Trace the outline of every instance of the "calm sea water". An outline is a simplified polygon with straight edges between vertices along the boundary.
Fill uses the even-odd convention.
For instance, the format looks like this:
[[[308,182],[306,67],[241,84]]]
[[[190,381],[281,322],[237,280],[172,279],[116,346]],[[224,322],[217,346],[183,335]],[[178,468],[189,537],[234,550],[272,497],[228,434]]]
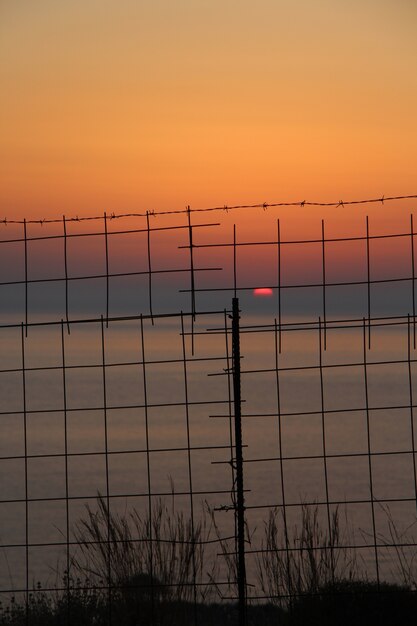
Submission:
[[[54,585],[65,554],[65,546],[66,538],[66,514],[69,509],[71,542],[75,523],[85,515],[85,504],[93,506],[98,492],[105,493],[108,488],[115,511],[148,510],[148,444],[152,494],[170,494],[174,484],[177,508],[190,512],[190,485],[197,516],[205,499],[213,508],[231,504],[230,398],[227,356],[231,353],[230,336],[226,347],[223,315],[198,319],[192,355],[189,319],[185,319],[185,370],[180,318],[144,322],[144,368],[140,322],[112,322],[104,331],[104,367],[101,323],[73,325],[69,335],[65,328],[63,353],[60,326],[32,327],[22,341],[21,329],[0,329],[0,544],[0,589],[22,589],[25,585],[26,555],[26,532],[29,545],[29,581]],[[367,418],[362,328],[328,330],[326,351],[322,340],[322,380],[318,368],[320,356],[318,328],[282,332],[282,351],[277,354],[273,319],[242,315],[241,351],[246,504],[249,528],[256,529],[252,547],[258,546],[269,509],[286,502],[290,526],[300,520],[300,503],[320,503],[320,515],[325,525],[328,501],[341,504],[357,544],[373,544],[370,472],[377,534],[388,537],[386,502],[400,530],[413,524],[416,512],[412,430],[415,426],[409,399],[417,397],[416,363],[407,364],[408,338],[407,325],[372,329],[371,348],[366,350],[369,422]],[[233,512],[218,513],[219,525],[227,535],[233,527]],[[381,552],[382,572],[389,577],[391,564],[389,551]],[[364,561],[372,575],[373,549],[363,548]],[[23,391],[22,346],[25,360],[25,403]],[[66,365],[65,375],[66,417],[64,411],[63,358]],[[248,555],[248,570],[254,577],[253,556]],[[250,325],[257,325],[261,332],[251,332]],[[276,362],[280,368],[277,387]],[[29,501],[26,525],[26,494]],[[368,446],[373,456],[369,466]],[[188,456],[188,440],[193,449]]]

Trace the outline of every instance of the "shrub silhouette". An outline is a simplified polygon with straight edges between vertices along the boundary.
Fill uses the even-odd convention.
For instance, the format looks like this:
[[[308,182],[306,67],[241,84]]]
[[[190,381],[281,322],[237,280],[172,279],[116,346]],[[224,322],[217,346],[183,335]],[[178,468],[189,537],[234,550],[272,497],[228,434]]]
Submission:
[[[417,599],[414,593],[408,588],[394,584],[347,580],[343,580],[334,583],[330,583],[320,588],[316,594],[308,595],[299,598],[292,604],[291,619],[290,623],[294,626],[302,626],[306,625],[317,626],[381,626],[414,626],[417,622]]]

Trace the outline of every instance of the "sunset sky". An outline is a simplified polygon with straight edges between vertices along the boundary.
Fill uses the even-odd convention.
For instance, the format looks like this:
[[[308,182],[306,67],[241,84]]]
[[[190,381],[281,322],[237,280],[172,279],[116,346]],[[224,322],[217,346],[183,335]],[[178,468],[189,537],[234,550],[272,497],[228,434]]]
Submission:
[[[0,0],[0,218],[29,218],[146,209],[162,209],[283,200],[329,200],[416,193],[417,164],[417,4],[412,0],[264,0],[258,2],[219,0]]]

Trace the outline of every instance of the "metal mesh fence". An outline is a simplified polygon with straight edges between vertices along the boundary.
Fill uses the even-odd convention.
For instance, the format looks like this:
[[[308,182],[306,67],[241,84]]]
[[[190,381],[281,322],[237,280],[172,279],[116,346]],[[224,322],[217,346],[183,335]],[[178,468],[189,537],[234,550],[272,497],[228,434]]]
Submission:
[[[260,209],[255,230],[224,211],[217,223],[189,211],[157,216],[148,213],[121,221],[104,215],[102,221],[4,225],[0,247],[0,391],[0,586],[3,623],[62,623],[145,624],[272,623],[302,623],[305,599],[366,592],[390,613],[380,598],[401,596],[414,603],[417,487],[415,439],[416,349],[414,229],[412,215],[408,227],[373,235],[366,217],[363,234],[328,237],[324,221],[319,222],[320,237],[285,239],[282,221]]]

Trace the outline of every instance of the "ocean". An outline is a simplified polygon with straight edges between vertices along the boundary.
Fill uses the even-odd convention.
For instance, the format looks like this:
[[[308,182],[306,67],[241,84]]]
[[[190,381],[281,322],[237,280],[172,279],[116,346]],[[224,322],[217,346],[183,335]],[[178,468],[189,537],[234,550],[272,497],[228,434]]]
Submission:
[[[231,335],[229,314],[221,313],[198,317],[192,329],[190,316],[150,319],[85,322],[66,325],[29,326],[27,336],[21,327],[0,330],[0,542],[0,589],[6,591],[25,589],[27,564],[29,585],[55,586],[64,567],[67,539],[73,543],[76,526],[86,515],[86,504],[95,507],[98,493],[109,496],[112,510],[123,513],[136,509],[146,515],[149,489],[153,499],[175,500],[176,508],[199,517],[206,504],[216,511],[219,527],[226,537],[233,532],[231,460],[234,456],[234,414],[231,369]],[[346,540],[357,546],[369,575],[375,576],[374,543],[388,543],[390,515],[400,532],[407,527],[412,534],[416,517],[415,436],[414,406],[417,388],[413,325],[405,318],[372,325],[370,350],[367,324],[327,320],[326,327],[295,317],[281,329],[272,317],[241,313],[240,325],[243,448],[246,519],[253,538],[247,556],[249,577],[256,581],[255,550],[261,545],[264,525],[271,510],[284,504],[290,529],[300,523],[301,505],[317,506],[322,525],[326,526],[327,513],[338,507],[346,523]],[[392,551],[380,548],[380,575],[392,577]]]

